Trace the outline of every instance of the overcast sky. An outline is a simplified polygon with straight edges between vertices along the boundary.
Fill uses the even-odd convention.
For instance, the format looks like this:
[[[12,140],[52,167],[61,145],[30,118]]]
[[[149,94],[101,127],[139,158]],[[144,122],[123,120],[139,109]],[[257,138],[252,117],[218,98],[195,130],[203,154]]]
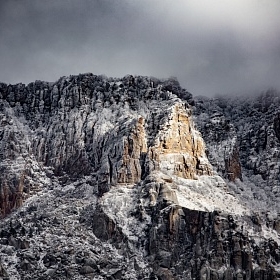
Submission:
[[[235,94],[259,92],[272,87],[280,90],[280,0],[106,0],[0,0],[0,81],[8,83],[28,83],[39,79],[47,81],[56,81],[58,77],[88,72],[116,77],[121,77],[127,74],[136,74],[166,78],[173,76],[177,77],[182,86],[195,95]]]

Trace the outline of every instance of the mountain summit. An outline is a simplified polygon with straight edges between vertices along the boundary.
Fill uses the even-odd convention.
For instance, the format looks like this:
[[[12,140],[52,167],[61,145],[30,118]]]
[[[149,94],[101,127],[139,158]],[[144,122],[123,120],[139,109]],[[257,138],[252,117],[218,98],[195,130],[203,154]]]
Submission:
[[[53,83],[37,81],[26,86],[22,84],[12,85],[0,84],[0,279],[157,279],[161,280],[190,279],[205,280],[280,279],[280,188],[279,176],[280,126],[280,95],[272,90],[256,97],[211,99],[203,97],[195,98],[178,84],[176,79],[159,80],[155,78],[129,75],[122,78],[110,78],[88,74],[64,77]]]

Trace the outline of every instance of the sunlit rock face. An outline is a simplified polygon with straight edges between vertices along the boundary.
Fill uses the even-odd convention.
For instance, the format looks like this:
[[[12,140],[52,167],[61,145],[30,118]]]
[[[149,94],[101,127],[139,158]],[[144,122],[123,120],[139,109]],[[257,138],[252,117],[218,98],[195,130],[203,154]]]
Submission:
[[[130,75],[123,78],[110,78],[88,74],[64,77],[53,83],[37,81],[28,85],[0,85],[0,279],[198,279],[208,280],[259,279],[280,279],[280,256],[279,249],[280,220],[278,199],[279,171],[278,149],[279,143],[279,114],[277,110],[278,95],[274,93],[244,102],[222,99],[194,98],[173,79],[161,80],[154,78]]]
[[[145,130],[144,126],[144,122],[145,122],[143,117],[139,117],[132,126],[131,130],[128,136],[124,136],[122,140],[123,147],[123,151],[121,153],[121,159],[113,166],[109,168],[114,168],[117,175],[117,180],[113,180],[110,178],[111,183],[128,184],[133,184],[141,182],[142,169],[141,164],[141,159],[143,160],[147,152],[147,142]],[[113,159],[109,158],[109,166],[111,163]],[[112,172],[110,169],[110,173]]]
[[[172,109],[167,119],[156,140],[156,144],[150,148],[149,155],[154,164],[156,169],[160,170],[164,173],[190,179],[194,179],[201,175],[212,175],[212,169],[205,154],[205,147],[204,142],[199,132],[195,130],[191,116],[190,110],[186,110],[183,104],[176,104]]]

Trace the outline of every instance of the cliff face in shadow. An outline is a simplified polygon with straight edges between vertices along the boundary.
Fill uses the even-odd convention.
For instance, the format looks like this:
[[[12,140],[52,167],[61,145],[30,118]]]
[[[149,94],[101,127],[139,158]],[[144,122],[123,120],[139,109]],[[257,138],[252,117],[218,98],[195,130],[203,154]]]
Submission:
[[[231,118],[232,111],[224,109],[226,105],[206,99],[196,100],[173,79],[165,80],[139,76],[127,76],[120,79],[85,74],[76,76],[63,77],[54,83],[37,81],[28,85],[0,85],[0,212],[0,279],[104,279],[274,279],[279,279],[279,244],[280,222],[278,206],[274,203],[267,212],[266,204],[277,201],[271,195],[279,179],[275,173],[278,165],[250,164],[264,158],[277,133],[279,119],[277,113],[272,123],[261,128],[264,136],[260,139],[252,137],[251,146],[260,157],[255,160],[252,154],[247,157],[246,129],[240,130],[240,125]],[[266,184],[258,192],[256,182],[259,175]],[[264,205],[256,205],[260,195],[265,199]]]

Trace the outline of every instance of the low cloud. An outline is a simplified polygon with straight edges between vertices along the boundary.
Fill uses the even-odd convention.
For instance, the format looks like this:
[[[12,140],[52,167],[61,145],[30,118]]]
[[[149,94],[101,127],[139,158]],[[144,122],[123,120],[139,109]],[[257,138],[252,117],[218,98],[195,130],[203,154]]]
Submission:
[[[140,1],[124,0],[74,1],[76,0],[47,1],[25,0],[0,1],[0,34],[1,38],[0,53],[0,80],[9,83],[23,82],[27,83],[38,79],[56,81],[60,76],[88,72],[118,77],[128,74],[152,75],[161,78],[176,76],[184,87],[196,95],[235,94],[258,92],[270,87],[280,88],[279,74],[280,68],[280,19],[277,13],[280,9],[280,2],[276,0],[265,1],[245,0],[211,0],[207,1],[197,0],[178,0],[172,2],[168,0],[144,0]]]

